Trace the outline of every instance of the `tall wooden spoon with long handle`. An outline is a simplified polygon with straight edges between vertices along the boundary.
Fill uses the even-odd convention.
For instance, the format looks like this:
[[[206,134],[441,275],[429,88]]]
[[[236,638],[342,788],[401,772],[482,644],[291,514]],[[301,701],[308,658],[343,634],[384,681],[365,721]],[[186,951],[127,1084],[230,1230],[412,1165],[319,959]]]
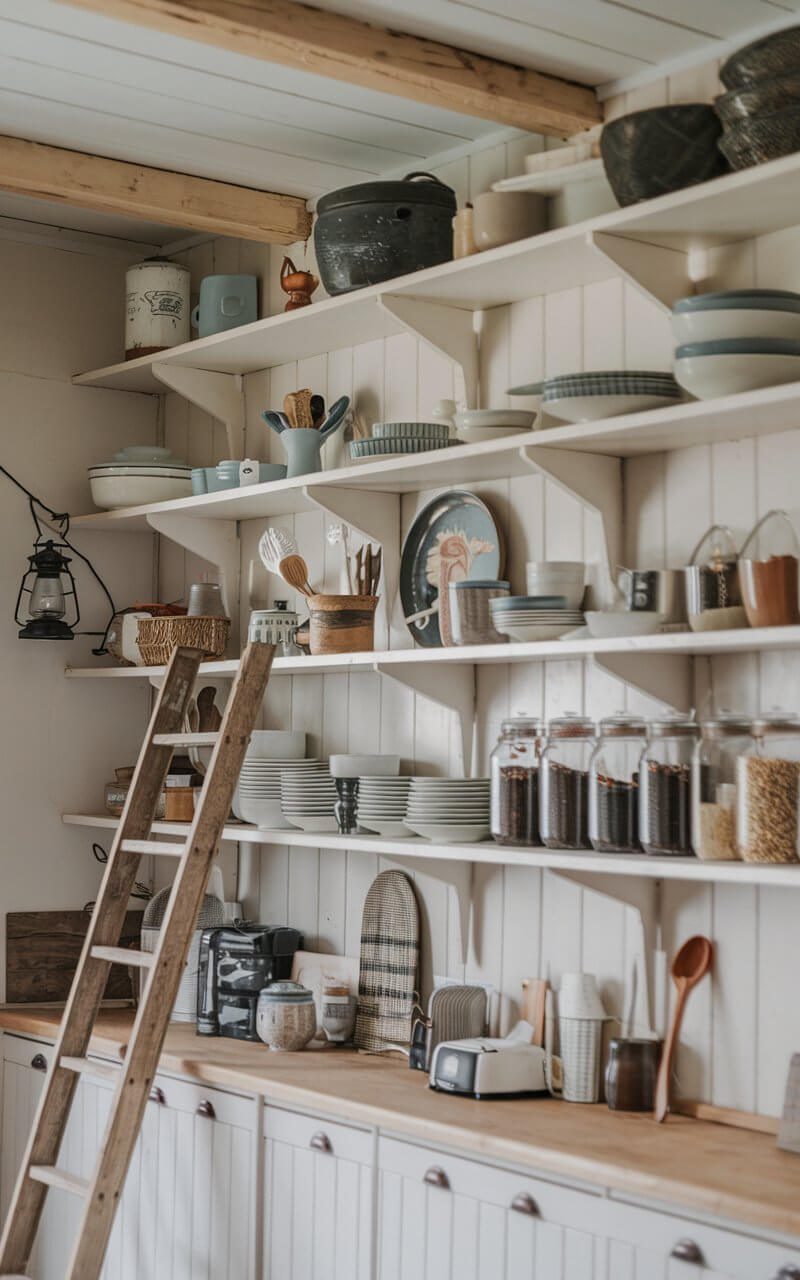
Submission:
[[[671,975],[677,989],[677,997],[669,1032],[662,1055],[656,1087],[655,1118],[658,1123],[663,1121],[669,1109],[669,1096],[672,1062],[679,1035],[685,1004],[691,991],[711,968],[713,950],[711,942],[701,934],[687,940],[681,947],[674,958],[671,969]]]

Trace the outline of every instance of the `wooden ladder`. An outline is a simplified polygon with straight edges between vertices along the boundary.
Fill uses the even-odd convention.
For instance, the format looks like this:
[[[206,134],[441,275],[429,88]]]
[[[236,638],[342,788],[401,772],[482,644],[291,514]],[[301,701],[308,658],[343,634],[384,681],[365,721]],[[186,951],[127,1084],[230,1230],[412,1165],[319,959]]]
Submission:
[[[48,1188],[57,1187],[84,1199],[83,1217],[64,1280],[97,1280],[157,1067],[195,924],[249,740],[264,695],[274,652],[273,646],[252,644],[244,651],[218,734],[180,733],[203,655],[198,650],[177,648],[168,667],[140,753],[64,1013],[55,1052],[0,1241],[0,1276],[21,1279],[29,1260]],[[92,1178],[84,1179],[57,1168],[56,1162],[80,1074],[108,1077],[110,1070],[117,1076],[110,1114]],[[186,842],[166,843],[148,838],[175,747],[214,746]],[[168,856],[180,861],[154,954],[119,946],[129,899],[141,855]],[[129,1042],[119,1067],[94,1063],[88,1056],[92,1032],[112,963],[140,967],[145,978]]]

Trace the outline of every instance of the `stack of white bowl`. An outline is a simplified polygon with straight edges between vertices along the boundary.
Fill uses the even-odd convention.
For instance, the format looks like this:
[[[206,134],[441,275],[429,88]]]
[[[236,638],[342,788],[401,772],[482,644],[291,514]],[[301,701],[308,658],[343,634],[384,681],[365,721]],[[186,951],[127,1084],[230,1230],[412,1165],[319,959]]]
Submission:
[[[319,766],[320,761],[304,759],[305,736],[303,732],[273,730],[256,730],[252,734],[231,806],[236,817],[255,826],[272,829],[285,829],[289,826],[281,813],[281,774],[285,771],[304,772]]]
[[[410,787],[412,780],[410,776],[368,776],[359,777],[357,808],[357,820],[360,827],[384,836],[407,836],[411,834],[404,821]]]
[[[702,294],[679,300],[673,307],[672,326],[675,343],[675,377],[684,388],[700,399],[713,398],[800,380],[800,294],[770,289],[745,289]]]
[[[489,601],[489,607],[494,628],[513,642],[533,642],[557,639],[568,632],[584,625],[584,613],[579,609],[566,609],[566,597],[561,596],[534,596],[497,598]]]
[[[585,590],[586,565],[583,561],[531,561],[526,564],[526,586],[528,595],[532,597],[551,596],[564,596],[566,603],[565,608],[576,611],[581,606]]]
[[[339,827],[333,811],[337,796],[335,784],[328,768],[322,765],[307,769],[285,769],[281,772],[280,783],[282,817],[293,826],[309,832],[335,832]]]
[[[426,778],[416,777],[411,779],[405,823],[415,834],[439,843],[474,843],[488,838],[490,834],[490,782],[488,778],[472,779],[450,778]]]

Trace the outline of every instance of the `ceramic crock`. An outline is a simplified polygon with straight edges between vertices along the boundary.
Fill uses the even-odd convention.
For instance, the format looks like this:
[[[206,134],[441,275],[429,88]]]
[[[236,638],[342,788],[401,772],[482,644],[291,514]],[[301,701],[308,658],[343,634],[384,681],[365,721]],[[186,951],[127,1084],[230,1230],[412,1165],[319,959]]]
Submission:
[[[303,1049],[315,1035],[317,1025],[316,1011],[312,992],[297,982],[273,982],[260,992],[257,1010],[257,1031],[261,1040],[273,1051],[289,1052]]]
[[[209,275],[201,281],[199,303],[191,313],[191,325],[197,329],[200,338],[223,332],[258,320],[257,295],[257,278],[252,275]]]
[[[189,341],[190,274],[188,269],[167,259],[155,258],[146,260],[129,268],[126,274],[125,358],[130,359],[155,353]]]

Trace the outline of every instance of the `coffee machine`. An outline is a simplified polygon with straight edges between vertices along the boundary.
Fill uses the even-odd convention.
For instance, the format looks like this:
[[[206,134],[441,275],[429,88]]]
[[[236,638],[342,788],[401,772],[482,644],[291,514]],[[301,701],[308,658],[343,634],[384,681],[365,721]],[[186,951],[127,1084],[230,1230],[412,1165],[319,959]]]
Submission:
[[[266,986],[275,981],[290,979],[294,953],[303,947],[303,935],[294,928],[268,926],[241,922],[229,927],[204,929],[200,941],[197,1012],[197,1034],[216,1035],[257,1042],[256,1018],[259,993]]]

